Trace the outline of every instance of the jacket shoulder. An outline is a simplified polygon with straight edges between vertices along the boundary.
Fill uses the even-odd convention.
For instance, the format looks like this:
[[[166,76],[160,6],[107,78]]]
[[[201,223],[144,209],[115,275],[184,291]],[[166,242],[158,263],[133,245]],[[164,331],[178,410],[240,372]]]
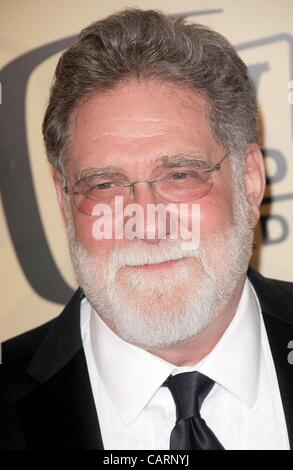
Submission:
[[[13,450],[20,449],[22,450],[27,448],[25,440],[17,411],[16,404],[23,396],[33,390],[37,383],[26,374],[27,367],[54,320],[52,320],[44,324],[27,332],[6,341],[2,344],[2,363],[0,366],[0,430],[0,450]]]
[[[39,326],[2,343],[2,364],[16,368],[21,365],[27,367],[43,343],[46,343],[47,338],[53,335],[61,329],[63,334],[69,334],[72,328],[72,320],[74,312],[78,313],[78,315],[75,315],[77,321],[79,315],[80,301],[83,296],[83,293],[79,287],[77,290],[69,301],[65,306],[61,313],[51,320]]]
[[[293,324],[293,283],[291,282],[264,277],[257,271],[250,267],[248,271],[248,276],[255,290],[260,302],[263,313],[272,315],[277,318],[290,324]]]
[[[19,413],[18,406],[24,398],[41,386],[41,380],[32,373],[30,369],[33,363],[38,370],[39,375],[47,369],[55,366],[54,359],[58,358],[58,362],[66,349],[66,340],[70,345],[72,341],[73,331],[77,331],[76,336],[80,335],[79,321],[80,301],[82,293],[79,288],[60,314],[55,318],[38,327],[6,341],[2,345],[2,364],[0,366],[0,449],[27,449],[27,444],[24,435]]]
[[[27,364],[33,356],[44,337],[45,337],[51,326],[57,319],[53,319],[40,326],[21,334],[10,339],[2,343],[2,365],[14,365],[21,363]]]

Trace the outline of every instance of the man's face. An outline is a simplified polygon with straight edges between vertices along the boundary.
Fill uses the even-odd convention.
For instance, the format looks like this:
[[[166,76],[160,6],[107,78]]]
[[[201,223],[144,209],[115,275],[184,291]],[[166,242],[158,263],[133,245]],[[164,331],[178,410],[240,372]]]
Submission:
[[[78,280],[96,311],[117,333],[125,339],[147,347],[175,344],[205,328],[216,315],[219,308],[231,295],[241,273],[245,272],[251,251],[252,232],[247,220],[239,219],[232,171],[228,159],[224,159],[220,171],[214,171],[212,189],[200,200],[190,200],[189,204],[200,204],[200,248],[189,252],[181,249],[180,241],[171,241],[167,226],[165,231],[166,239],[161,238],[157,229],[155,238],[147,239],[147,217],[145,227],[133,240],[125,239],[96,240],[93,235],[93,225],[96,218],[76,210],[71,196],[66,196],[62,207],[66,218],[72,257]],[[208,124],[206,103],[203,97],[191,90],[151,81],[141,83],[129,82],[109,92],[96,94],[77,109],[71,130],[70,157],[67,169],[68,186],[72,188],[78,175],[87,168],[119,167],[121,172],[131,181],[150,179],[157,166],[158,158],[180,155],[193,155],[213,166],[226,154],[213,137]],[[145,212],[147,205],[161,202],[148,183],[136,184],[130,202],[139,203]]]
[[[73,126],[69,172],[69,181],[71,185],[75,182],[77,175],[86,168],[116,166],[122,168],[124,174],[131,180],[149,179],[156,166],[155,161],[158,157],[182,154],[197,155],[212,166],[224,156],[225,152],[214,140],[207,123],[205,100],[191,91],[152,82],[140,84],[132,83],[105,94],[99,94],[92,98],[79,109]],[[219,233],[231,225],[233,213],[233,180],[229,163],[224,161],[220,173],[215,175],[215,184],[210,194],[198,201],[190,201],[194,203],[200,202],[201,210],[201,236],[203,240],[209,237],[209,233]],[[74,221],[77,235],[88,249],[97,249],[97,244],[92,235],[93,219],[74,211]],[[147,184],[140,184],[135,187],[135,197],[131,200],[144,206],[149,203],[160,202]],[[128,242],[115,240],[105,241],[100,240],[98,247],[110,249]]]

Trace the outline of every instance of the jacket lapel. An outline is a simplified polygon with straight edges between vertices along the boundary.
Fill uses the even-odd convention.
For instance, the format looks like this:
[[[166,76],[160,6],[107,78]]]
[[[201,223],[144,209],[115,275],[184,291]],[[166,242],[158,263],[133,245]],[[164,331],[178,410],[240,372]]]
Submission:
[[[293,450],[293,367],[288,360],[288,343],[293,340],[293,296],[292,287],[286,288],[286,283],[282,283],[265,278],[250,267],[248,273],[249,277],[256,291],[261,307],[273,358],[277,376],[286,421],[290,447]]]
[[[29,449],[70,449],[75,450],[88,449],[103,449],[102,439],[85,357],[80,334],[80,303],[83,294],[79,288],[60,316],[53,323],[47,335],[44,339],[26,372],[35,380],[35,389],[20,400],[17,406],[24,433]]]

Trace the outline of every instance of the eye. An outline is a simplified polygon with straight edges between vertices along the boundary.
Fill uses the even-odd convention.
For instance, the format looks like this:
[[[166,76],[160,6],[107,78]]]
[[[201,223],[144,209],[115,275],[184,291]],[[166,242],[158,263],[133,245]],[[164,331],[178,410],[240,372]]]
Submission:
[[[175,173],[170,173],[169,175],[169,179],[173,181],[179,181],[194,180],[199,178],[199,175],[197,171],[187,170],[183,171],[179,171]]]
[[[99,189],[100,190],[111,189],[113,183],[111,182],[102,182],[104,183],[99,183],[92,187],[91,190]]]
[[[173,172],[169,174],[167,179],[170,183],[172,182],[175,184],[193,184],[205,181],[205,180],[208,175],[205,175],[202,171],[198,170],[190,170],[182,169],[182,171]]]
[[[177,180],[181,180],[185,179],[189,176],[187,172],[179,172],[174,174],[173,175],[172,173],[171,178]]]

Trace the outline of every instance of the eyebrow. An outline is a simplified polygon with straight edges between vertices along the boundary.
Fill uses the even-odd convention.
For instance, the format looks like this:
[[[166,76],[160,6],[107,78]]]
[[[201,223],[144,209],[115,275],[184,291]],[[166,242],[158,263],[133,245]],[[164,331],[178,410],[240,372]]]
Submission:
[[[79,172],[75,175],[75,179],[77,182],[88,177],[95,176],[110,176],[112,175],[119,174],[123,175],[123,169],[117,166],[108,166],[106,167],[91,167],[85,168]]]
[[[167,156],[159,157],[154,161],[158,164],[157,167],[166,166],[166,167],[183,166],[191,166],[200,162],[205,166],[209,166],[208,162],[204,159],[203,155],[199,154],[185,154],[182,153],[171,156]]]
[[[152,171],[164,166],[165,167],[188,166],[192,166],[200,162],[202,163],[202,167],[206,168],[210,166],[205,159],[203,161],[203,155],[198,153],[194,154],[190,154],[180,153],[181,154],[160,156],[154,159],[153,161],[156,166]],[[105,167],[91,167],[85,168],[79,172],[75,176],[75,181],[77,182],[86,178],[93,176],[107,176],[120,175],[126,177],[124,169],[115,165]]]

